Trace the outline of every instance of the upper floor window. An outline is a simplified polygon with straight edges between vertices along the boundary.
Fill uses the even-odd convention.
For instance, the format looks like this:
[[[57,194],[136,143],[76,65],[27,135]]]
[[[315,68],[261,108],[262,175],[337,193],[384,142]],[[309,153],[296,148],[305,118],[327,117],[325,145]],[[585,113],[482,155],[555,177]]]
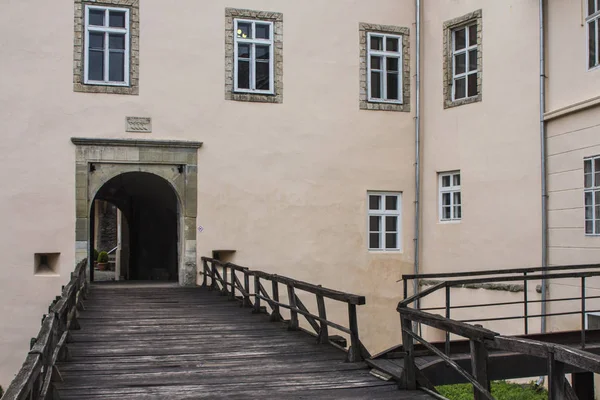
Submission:
[[[244,92],[273,93],[273,23],[268,21],[260,21],[236,19],[234,21],[234,85],[235,91]]]
[[[455,172],[441,173],[439,175],[439,209],[440,221],[456,221],[461,220],[462,214],[461,189],[461,180],[460,171]]]
[[[479,101],[482,99],[482,11],[478,10],[444,23],[444,107],[447,108]]]
[[[368,246],[369,250],[397,251],[401,251],[401,193],[386,193],[368,192],[368,232],[369,230]]]
[[[585,235],[600,235],[600,156],[584,159],[584,192],[585,214]]]
[[[590,69],[600,65],[600,47],[599,43],[600,41],[600,0],[588,0],[588,7],[586,21],[587,25],[588,47],[588,68]]]
[[[369,101],[398,103],[402,103],[402,36],[369,32],[368,35],[368,85]]]
[[[129,85],[129,9],[123,8],[101,7],[86,5],[85,10],[85,42],[84,83],[102,85],[118,85],[125,86]]]

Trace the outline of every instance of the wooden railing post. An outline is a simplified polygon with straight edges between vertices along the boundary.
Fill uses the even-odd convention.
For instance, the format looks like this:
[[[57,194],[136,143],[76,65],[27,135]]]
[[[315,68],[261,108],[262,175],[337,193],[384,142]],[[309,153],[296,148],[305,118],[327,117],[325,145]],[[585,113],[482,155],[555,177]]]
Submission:
[[[355,362],[362,361],[361,347],[361,343],[359,337],[357,315],[356,309],[356,305],[348,303],[349,328],[351,332],[350,337],[351,341],[351,345],[348,351],[348,362]]]
[[[405,377],[406,381],[404,387],[410,390],[416,390],[417,386],[416,379],[416,368],[414,356],[414,344],[412,336],[406,333],[406,331],[412,332],[412,323],[410,319],[401,317],[402,339],[404,351],[406,352],[404,359]]]
[[[249,307],[251,306],[250,295],[250,284],[249,273],[248,269],[243,271],[244,275],[244,289],[246,293],[243,300],[242,306],[245,307]]]
[[[216,266],[214,261],[211,261],[211,290],[218,290],[218,288],[216,278]]]
[[[554,353],[550,353],[548,359],[548,380],[549,378],[548,387],[549,394],[548,399],[551,400],[565,400],[566,398],[564,380],[565,369],[565,365],[561,362],[556,361],[554,358]]]
[[[202,260],[203,268],[203,274],[202,287],[207,287],[207,277],[208,271],[207,260],[203,258]]]
[[[491,392],[491,388],[487,370],[488,364],[488,352],[483,342],[476,340],[471,340],[470,343],[471,357],[472,373],[475,380],[489,392]],[[485,400],[489,397],[486,396],[474,387],[474,400]]]
[[[320,328],[318,338],[318,344],[326,344],[329,342],[328,325],[324,321],[320,321]],[[316,296],[319,318],[325,320],[327,319],[326,310],[324,299],[323,295],[317,294]]]
[[[236,285],[235,279],[236,277],[235,272],[235,268],[232,266],[230,266],[231,284],[230,300],[234,300],[236,299],[235,294],[235,283]]]
[[[270,316],[270,321],[275,322],[277,322],[281,320],[280,308],[278,304],[274,304],[272,308],[273,310]],[[274,279],[271,280],[272,284],[272,297],[273,301],[278,302],[279,302],[279,286],[278,282]]]
[[[298,330],[299,326],[296,299],[295,290],[293,284],[288,284],[287,287],[290,308],[290,321],[288,326],[288,330]]]
[[[255,296],[254,307],[252,312],[256,314],[260,313],[261,304],[260,293],[260,278],[258,275],[254,275],[254,292]]]
[[[225,296],[228,294],[227,283],[227,267],[226,265],[221,263],[222,271],[222,277],[221,275],[222,280],[221,282],[222,284],[221,295]]]

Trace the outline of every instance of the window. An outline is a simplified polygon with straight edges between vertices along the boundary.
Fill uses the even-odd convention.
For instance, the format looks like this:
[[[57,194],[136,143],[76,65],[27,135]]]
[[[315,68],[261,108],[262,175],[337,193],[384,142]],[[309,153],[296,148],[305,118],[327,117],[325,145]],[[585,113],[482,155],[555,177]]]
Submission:
[[[482,11],[478,10],[449,21],[444,22],[444,108],[448,108],[480,101],[482,100],[482,21]]]
[[[452,30],[452,46],[453,50],[452,55],[452,101],[457,100],[478,95],[477,77],[478,65],[477,24],[471,24],[467,26],[458,28]]]
[[[369,250],[396,251],[401,251],[401,193],[383,193],[369,192],[368,195],[368,246]]]
[[[587,26],[588,48],[588,69],[594,68],[600,65],[600,44],[599,46],[600,38],[600,0],[587,0],[588,6],[586,21]]]
[[[383,34],[368,32],[368,56],[367,60],[368,64],[369,101],[377,101],[397,103],[402,103],[402,36],[397,35]]]
[[[273,44],[272,23],[267,21],[257,21],[234,19],[234,40],[235,44],[234,53],[234,86],[236,91],[245,92],[250,92],[273,93]]]
[[[585,215],[585,235],[600,235],[600,156],[584,159],[584,193]]]
[[[454,221],[461,220],[462,213],[460,172],[451,172],[447,173],[439,173],[439,209],[440,221]]]
[[[85,5],[85,41],[84,84],[128,86],[129,82],[129,9],[123,8],[101,7]]]

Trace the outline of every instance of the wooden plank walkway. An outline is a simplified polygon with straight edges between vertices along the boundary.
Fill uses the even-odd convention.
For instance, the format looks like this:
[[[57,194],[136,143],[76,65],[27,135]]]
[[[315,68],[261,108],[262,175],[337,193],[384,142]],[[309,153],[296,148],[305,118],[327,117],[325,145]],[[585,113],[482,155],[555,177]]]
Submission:
[[[58,365],[64,381],[56,384],[61,399],[253,399],[263,398],[284,399],[431,399],[425,392],[399,391],[395,383],[382,381],[370,375],[366,363],[345,363],[345,353],[329,345],[319,345],[314,338],[303,332],[289,332],[283,323],[269,322],[268,316],[252,314],[249,308],[240,308],[239,303],[202,288],[185,288],[161,285],[94,284],[79,320],[82,329],[73,333],[74,342],[69,345],[72,360]]]

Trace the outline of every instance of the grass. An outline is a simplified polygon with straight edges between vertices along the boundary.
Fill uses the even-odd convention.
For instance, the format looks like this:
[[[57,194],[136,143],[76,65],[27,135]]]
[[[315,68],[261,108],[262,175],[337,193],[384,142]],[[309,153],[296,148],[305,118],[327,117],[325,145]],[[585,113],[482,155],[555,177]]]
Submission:
[[[548,400],[548,394],[545,389],[537,386],[533,383],[523,385],[508,383],[504,381],[491,382],[491,394],[498,400]],[[450,400],[474,400],[472,384],[458,384],[456,385],[449,385],[436,387],[439,393]]]

